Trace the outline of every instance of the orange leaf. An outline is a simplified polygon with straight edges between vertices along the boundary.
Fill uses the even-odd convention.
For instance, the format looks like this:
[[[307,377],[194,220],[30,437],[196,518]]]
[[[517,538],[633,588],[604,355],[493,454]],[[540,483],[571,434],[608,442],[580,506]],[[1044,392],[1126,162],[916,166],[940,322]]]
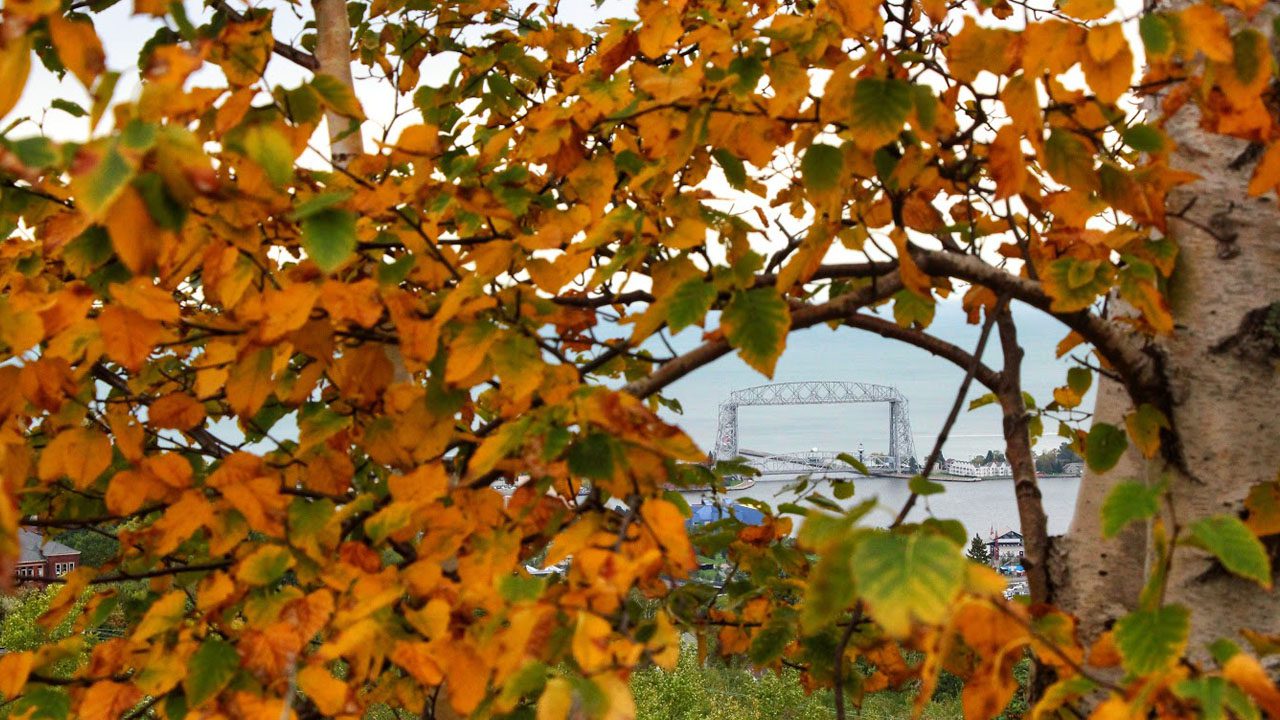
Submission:
[[[348,688],[345,682],[334,677],[330,671],[323,667],[311,665],[304,668],[299,672],[297,678],[299,687],[316,705],[323,714],[332,716],[342,713],[345,708]]]
[[[252,418],[265,401],[272,391],[272,370],[273,352],[269,349],[263,349],[252,353],[238,361],[231,369],[226,386],[226,397],[233,411],[245,419]]]
[[[111,295],[118,303],[135,311],[145,318],[161,322],[175,322],[179,320],[180,312],[172,294],[154,285],[148,277],[138,277],[125,284],[111,284],[110,289]]]
[[[151,271],[161,253],[165,238],[171,235],[155,224],[142,197],[133,186],[125,186],[103,218],[114,248],[122,263],[135,275],[145,275]]]
[[[1280,142],[1273,142],[1267,149],[1263,157],[1256,167],[1249,183],[1248,192],[1252,197],[1276,189],[1280,184]]]
[[[1202,52],[1207,59],[1219,62],[1228,62],[1232,59],[1233,51],[1227,19],[1208,3],[1191,6],[1181,11],[1179,17],[1191,54],[1197,51]]]
[[[98,75],[105,70],[105,55],[100,39],[93,26],[88,20],[72,21],[58,11],[48,16],[48,26],[50,37],[61,61],[81,82],[87,88],[91,88]]]
[[[317,286],[307,283],[298,283],[281,290],[268,290],[264,295],[263,304],[267,314],[259,327],[259,340],[264,344],[268,344],[301,327],[307,322],[311,311],[320,295],[320,291]]]
[[[85,720],[114,720],[126,716],[142,697],[141,691],[132,685],[103,680],[95,683],[82,695],[76,716]]]
[[[153,427],[162,429],[187,430],[203,423],[206,417],[205,409],[197,400],[184,393],[173,393],[153,401],[149,409],[149,424]]]
[[[1223,669],[1224,677],[1234,683],[1247,693],[1273,718],[1280,717],[1280,692],[1266,671],[1255,658],[1243,653],[1238,653],[1229,659]]]
[[[10,652],[0,656],[0,696],[7,699],[15,697],[22,691],[34,661],[34,655],[29,652]]]
[[[909,252],[908,238],[905,232],[899,228],[895,228],[891,233],[891,238],[896,248],[899,262],[899,272],[904,285],[910,290],[918,295],[927,298],[931,297],[932,280],[927,274],[921,271]]]
[[[135,372],[139,371],[157,344],[163,340],[165,333],[163,325],[155,320],[148,319],[135,311],[121,306],[110,306],[103,309],[98,318],[98,324],[105,351],[113,359],[129,370]]]
[[[999,130],[989,149],[989,171],[997,186],[996,198],[1001,199],[1019,194],[1027,182],[1026,161],[1022,151],[1022,135],[1013,125],[1006,125]]]

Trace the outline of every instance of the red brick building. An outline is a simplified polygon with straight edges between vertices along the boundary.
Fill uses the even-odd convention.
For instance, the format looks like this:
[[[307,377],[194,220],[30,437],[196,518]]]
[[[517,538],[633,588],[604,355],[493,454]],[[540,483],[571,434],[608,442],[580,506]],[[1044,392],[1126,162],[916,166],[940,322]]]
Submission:
[[[21,550],[16,570],[19,581],[41,582],[41,578],[52,578],[64,575],[79,566],[80,551],[55,541],[50,540],[46,541],[40,533],[20,528],[19,535]]]

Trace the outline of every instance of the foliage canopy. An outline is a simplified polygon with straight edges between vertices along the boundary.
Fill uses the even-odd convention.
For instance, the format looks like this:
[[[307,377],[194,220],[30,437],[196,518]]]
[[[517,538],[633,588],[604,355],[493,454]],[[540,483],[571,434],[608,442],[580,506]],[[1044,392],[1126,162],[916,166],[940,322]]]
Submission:
[[[834,687],[837,712],[869,693],[918,681],[922,709],[943,668],[963,678],[966,717],[1000,714],[1017,688],[1013,668],[1028,650],[1056,679],[1034,712],[1042,718],[1091,695],[1098,718],[1280,710],[1280,694],[1255,657],[1230,644],[1185,663],[1188,609],[1163,604],[1157,567],[1140,609],[1087,649],[1066,612],[1002,600],[1003,579],[961,556],[967,533],[944,520],[877,528],[826,499],[771,509],[757,528],[722,520],[690,537],[677,487],[724,483],[686,434],[657,416],[663,387],[732,351],[769,376],[793,329],[848,324],[923,347],[964,365],[1007,414],[1006,437],[1020,489],[1035,482],[1031,442],[1052,419],[1074,422],[1093,373],[1078,367],[1045,407],[1021,393],[1010,301],[1058,315],[1069,331],[1058,352],[1086,344],[1135,398],[1126,426],[1061,427],[1092,469],[1107,470],[1129,445],[1179,464],[1158,369],[1140,343],[1174,329],[1165,289],[1177,255],[1164,196],[1194,176],[1167,163],[1173,144],[1157,116],[1139,117],[1119,103],[1130,89],[1159,93],[1163,114],[1194,103],[1207,130],[1263,143],[1252,193],[1280,186],[1280,129],[1267,102],[1275,64],[1266,34],[1249,25],[1261,1],[1198,2],[1126,19],[1110,0],[1069,0],[1056,9],[1009,0],[877,2],[870,0],[640,0],[636,17],[603,20],[586,30],[554,2],[374,0],[313,17],[308,7],[135,1],[130,9],[159,28],[138,57],[140,87],[117,90],[124,67],[107,67],[102,19],[117,3],[26,0],[0,10],[0,115],[11,113],[43,67],[82,84],[87,102],[60,97],[44,109],[80,118],[82,137],[44,137],[38,117],[11,123],[0,140],[0,480],[0,567],[15,559],[17,526],[99,529],[119,541],[114,558],[66,575],[40,624],[75,631],[0,657],[1,701],[41,717],[355,717],[377,704],[424,715],[633,718],[627,676],[640,664],[675,665],[686,632],[763,667],[799,669],[807,688]],[[1260,489],[1248,523],[1226,514],[1160,536],[1217,555],[1227,570],[1269,587],[1270,563],[1257,536],[1280,531],[1274,487]],[[998,334],[1007,365],[998,372],[927,333],[936,301],[958,291],[972,322]],[[1133,487],[1108,499],[1108,522],[1155,521],[1160,491]],[[93,643],[86,634],[121,604],[120,581],[145,581],[146,600],[124,606],[126,635]],[[1033,598],[1044,600],[1042,525],[1024,508]],[[725,555],[734,569],[723,588],[685,581],[701,555]],[[706,331],[694,350],[677,354],[663,339],[694,325]],[[531,576],[525,563],[571,561],[564,578]],[[368,78],[358,86],[325,71],[334,61]],[[1118,320],[1100,308],[1109,293],[1134,311]],[[508,500],[490,487],[519,482]]]

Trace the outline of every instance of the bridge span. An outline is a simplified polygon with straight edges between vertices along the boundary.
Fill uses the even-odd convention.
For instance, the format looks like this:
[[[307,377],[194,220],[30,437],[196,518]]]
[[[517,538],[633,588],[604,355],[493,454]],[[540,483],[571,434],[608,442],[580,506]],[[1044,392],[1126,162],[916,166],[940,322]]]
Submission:
[[[914,442],[909,419],[907,399],[898,389],[890,386],[834,381],[777,383],[735,390],[720,405],[714,460],[727,460],[740,456],[738,410],[742,406],[851,404],[855,403],[887,403],[889,407],[889,431],[888,466],[884,470],[898,473],[908,469],[915,456]],[[806,473],[852,471],[852,467],[836,458],[836,452],[811,451],[776,454],[752,453],[756,457],[748,459],[764,474],[801,474]]]

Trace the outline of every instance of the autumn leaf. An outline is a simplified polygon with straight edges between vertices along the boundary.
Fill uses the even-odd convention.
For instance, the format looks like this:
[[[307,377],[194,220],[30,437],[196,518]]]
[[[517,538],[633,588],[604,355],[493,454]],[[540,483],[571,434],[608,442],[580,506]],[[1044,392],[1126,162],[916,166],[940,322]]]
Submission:
[[[892,533],[878,532],[869,535],[858,543],[853,553],[853,581],[859,595],[866,603],[868,611],[892,636],[905,637],[914,622],[933,624],[943,620],[963,578],[965,561],[955,546],[941,537],[930,535],[901,535]]]
[[[203,423],[206,416],[204,407],[192,397],[184,393],[173,393],[153,401],[149,409],[149,422],[153,427],[178,430],[187,430]]]
[[[786,335],[791,323],[790,312],[786,304],[770,287],[734,292],[721,317],[721,324],[729,343],[738,349],[740,357],[762,374],[771,377],[778,358],[785,347]]]
[[[49,17],[49,34],[60,60],[81,82],[87,88],[91,88],[99,74],[105,70],[105,54],[98,36],[92,24],[86,20],[72,20],[57,12]]]
[[[0,117],[6,116],[17,103],[26,86],[30,66],[31,46],[30,35],[24,38],[12,40],[0,47],[0,75],[8,79],[0,92]]]
[[[43,451],[40,458],[39,475],[41,480],[48,482],[64,477],[68,478],[77,489],[88,489],[107,468],[111,461],[111,444],[109,439],[99,431],[87,428],[73,428],[64,431],[54,438]]]
[[[857,80],[854,85],[848,110],[848,121],[854,130],[853,139],[858,146],[866,150],[873,150],[896,138],[906,122],[913,108],[912,92],[907,82],[868,77]]]

